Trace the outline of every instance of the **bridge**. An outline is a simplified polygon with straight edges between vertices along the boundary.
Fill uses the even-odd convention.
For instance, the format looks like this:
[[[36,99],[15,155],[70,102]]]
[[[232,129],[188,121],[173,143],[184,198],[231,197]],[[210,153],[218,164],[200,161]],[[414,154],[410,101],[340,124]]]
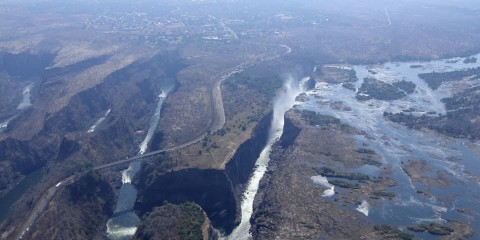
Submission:
[[[163,153],[178,150],[197,143],[203,140],[206,136],[223,128],[225,121],[225,117],[220,85],[233,74],[243,70],[248,67],[264,61],[271,61],[283,55],[288,54],[293,50],[285,45],[279,45],[287,50],[282,53],[277,53],[270,57],[267,57],[267,50],[246,61],[224,71],[214,76],[215,80],[210,96],[215,113],[215,117],[210,127],[206,128],[209,130],[192,140],[188,142],[172,147],[149,152],[144,154],[140,154],[132,157],[101,165],[94,167],[93,168],[70,176],[65,178],[53,186],[47,189],[39,199],[18,233],[18,237],[15,239],[23,239],[24,235],[28,232],[36,220],[45,209],[56,192],[63,186],[74,183],[78,178],[84,174],[92,171],[101,170],[123,164],[130,163],[134,161],[140,160]],[[273,45],[271,44],[254,43],[261,45]]]

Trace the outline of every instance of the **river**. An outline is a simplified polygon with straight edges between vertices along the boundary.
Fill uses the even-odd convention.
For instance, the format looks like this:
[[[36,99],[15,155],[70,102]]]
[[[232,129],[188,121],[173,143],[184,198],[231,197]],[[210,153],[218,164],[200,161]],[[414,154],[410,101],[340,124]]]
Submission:
[[[40,168],[25,176],[25,178],[21,181],[11,190],[7,193],[4,197],[0,198],[0,222],[6,219],[9,215],[11,206],[30,188],[36,185],[43,175],[45,168]]]
[[[100,118],[91,126],[87,132],[87,133],[91,133],[95,132],[96,128],[102,123],[103,123],[111,112],[111,109],[108,109],[102,117]]]
[[[480,226],[480,161],[478,157],[480,152],[480,142],[474,142],[464,139],[453,139],[428,131],[422,131],[411,129],[389,121],[382,116],[384,111],[396,113],[413,108],[413,114],[424,114],[428,112],[445,113],[445,107],[440,99],[451,96],[456,83],[445,83],[436,90],[430,89],[425,82],[418,77],[418,73],[431,72],[443,72],[478,67],[480,63],[463,63],[464,57],[427,62],[394,62],[371,66],[358,65],[353,67],[359,79],[355,84],[359,89],[365,77],[372,77],[388,83],[400,80],[413,81],[417,86],[415,92],[397,100],[389,101],[374,100],[358,101],[355,97],[356,92],[347,89],[338,84],[317,83],[316,89],[307,92],[308,100],[298,105],[298,109],[305,109],[339,118],[343,122],[367,133],[368,137],[360,135],[355,136],[358,146],[366,145],[377,152],[385,164],[392,167],[391,177],[397,181],[397,185],[388,190],[396,192],[394,201],[382,200],[379,205],[368,205],[367,198],[358,200],[363,203],[356,208],[376,224],[388,223],[399,226],[408,226],[420,223],[438,222],[445,223],[449,219],[472,222],[472,226]],[[427,162],[429,167],[423,174],[430,178],[436,178],[438,173],[444,173],[449,182],[448,186],[426,186],[421,182],[416,182],[405,173],[403,164],[410,160],[422,160]],[[329,107],[331,102],[342,102],[350,110],[340,110]],[[365,165],[359,171],[374,173],[381,170],[375,166]],[[431,188],[432,196],[419,194],[418,191],[427,191]],[[479,85],[478,81],[463,81],[462,84]],[[465,214],[458,210],[466,208],[471,209],[471,213]],[[433,235],[425,234],[421,238],[434,239]],[[480,239],[480,235],[477,230],[473,238]]]
[[[22,110],[28,108],[32,106],[31,99],[31,91],[33,87],[34,83],[31,83],[23,89],[22,94],[22,100],[18,105],[16,109],[18,110]],[[2,122],[0,124],[0,132],[2,132],[6,131],[10,122],[17,118],[21,112],[18,112],[13,115]]]
[[[283,133],[284,119],[284,114],[296,103],[295,98],[301,93],[304,83],[310,78],[305,78],[300,81],[294,79],[290,77],[284,84],[282,90],[275,99],[273,105],[273,116],[266,146],[262,151],[256,162],[253,173],[251,175],[244,193],[241,205],[241,222],[226,239],[231,240],[239,240],[250,239],[251,237],[250,227],[251,227],[250,221],[253,211],[253,205],[254,199],[258,191],[259,184],[267,169],[270,159],[269,157],[271,149],[274,143],[280,138]]]
[[[42,175],[43,168],[35,171],[29,174],[19,183],[2,198],[0,200],[0,223],[8,217],[9,210],[13,203],[19,199],[23,194],[28,189],[37,183],[40,179]],[[35,84],[31,83],[23,89],[22,94],[22,101],[17,105],[17,110],[22,110],[32,106],[31,101],[31,92],[33,85]],[[0,132],[5,131],[8,127],[9,123],[19,116],[20,113],[17,113],[0,123]]]
[[[137,215],[133,212],[133,208],[137,195],[137,191],[133,185],[132,186],[131,180],[136,173],[140,168],[141,162],[132,162],[126,170],[122,171],[122,186],[120,189],[115,210],[113,215],[107,223],[107,234],[110,239],[119,240],[128,239],[135,234],[136,229],[140,221]]]
[[[136,173],[140,170],[141,162],[137,161],[136,162],[132,162],[126,170],[122,171],[122,185],[119,192],[116,208],[113,215],[107,223],[107,235],[109,239],[116,240],[125,240],[129,239],[134,235],[140,220],[136,214],[133,211],[134,204],[137,196],[137,191],[131,182]],[[173,83],[171,83],[162,88],[162,93],[158,96],[158,100],[154,114],[151,118],[146,136],[139,146],[139,155],[144,154],[147,150],[153,135],[159,123],[163,103],[167,96],[174,88]]]
[[[22,101],[17,107],[18,110],[24,109],[29,107],[32,106],[31,99],[31,92],[33,85],[33,83],[32,83],[25,87],[25,88],[22,92],[22,97],[23,95]]]

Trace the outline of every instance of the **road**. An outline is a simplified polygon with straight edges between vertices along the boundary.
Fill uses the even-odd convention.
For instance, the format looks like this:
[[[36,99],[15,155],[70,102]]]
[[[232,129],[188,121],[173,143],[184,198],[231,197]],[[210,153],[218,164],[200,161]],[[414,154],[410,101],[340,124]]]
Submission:
[[[178,150],[197,143],[203,140],[209,133],[213,133],[223,128],[225,121],[225,117],[222,97],[221,92],[221,86],[222,82],[234,74],[242,71],[247,67],[263,61],[267,61],[275,59],[283,55],[288,54],[293,50],[285,45],[279,45],[287,49],[284,53],[268,58],[266,47],[264,52],[234,67],[228,69],[214,76],[216,79],[211,92],[211,97],[213,106],[215,113],[215,118],[209,130],[191,141],[172,147],[150,152],[125,159],[97,166],[89,170],[75,174],[64,179],[49,188],[38,201],[28,217],[26,222],[22,225],[21,231],[16,239],[22,239],[25,234],[29,231],[30,227],[34,224],[36,220],[45,209],[57,190],[66,185],[73,183],[77,177],[91,171],[100,170],[122,164],[127,163],[163,153]]]
[[[385,9],[385,13],[388,21],[388,25],[389,27],[392,23],[388,12],[388,8],[386,6]]]
[[[333,29],[377,29],[390,27],[392,24],[389,14],[388,9],[388,7],[385,7],[384,10],[386,19],[388,23],[376,26],[371,26],[353,27],[330,27]]]

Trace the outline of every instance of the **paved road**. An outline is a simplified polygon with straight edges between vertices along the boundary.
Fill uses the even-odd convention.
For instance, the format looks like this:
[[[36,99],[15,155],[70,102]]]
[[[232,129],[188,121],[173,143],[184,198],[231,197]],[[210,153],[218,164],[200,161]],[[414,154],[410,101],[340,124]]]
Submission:
[[[90,170],[75,174],[64,179],[48,189],[37,202],[30,214],[27,220],[23,225],[17,239],[22,239],[23,237],[29,230],[39,216],[45,209],[57,190],[63,186],[73,183],[76,178],[92,170],[100,170],[122,164],[131,162],[166,152],[178,150],[202,141],[204,137],[208,135],[208,132],[214,133],[224,127],[225,121],[225,117],[222,97],[221,92],[221,85],[223,81],[227,79],[232,75],[243,70],[247,67],[263,61],[269,61],[277,58],[292,51],[292,49],[285,45],[279,45],[287,49],[284,53],[275,55],[271,57],[267,57],[267,50],[251,59],[224,71],[214,77],[216,81],[213,86],[211,93],[211,97],[215,113],[215,118],[211,126],[209,131],[188,142],[179,145],[174,147],[158,150],[117,161],[102,165],[97,166]]]

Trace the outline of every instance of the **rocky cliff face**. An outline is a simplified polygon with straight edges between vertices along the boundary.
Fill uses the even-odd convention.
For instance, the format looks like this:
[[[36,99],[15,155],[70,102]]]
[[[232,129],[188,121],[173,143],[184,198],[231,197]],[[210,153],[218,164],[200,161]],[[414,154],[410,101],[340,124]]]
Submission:
[[[168,172],[158,176],[152,183],[147,186],[140,186],[139,191],[139,196],[135,204],[135,208],[141,217],[148,212],[152,211],[155,206],[160,206],[166,201],[176,204],[188,202],[194,202],[200,206],[206,212],[214,227],[221,229],[228,233],[232,231],[233,227],[237,224],[237,212],[234,194],[231,184],[223,170],[203,169],[185,169],[174,172]]]
[[[213,240],[218,239],[218,235],[213,232],[209,221],[204,211],[197,205],[193,203],[188,203],[177,205],[168,203],[160,207],[156,207],[150,212],[145,215],[133,238],[135,240],[159,240],[163,239],[180,240],[186,239],[193,240]]]
[[[292,119],[288,118],[284,118],[284,130],[282,135],[278,143],[283,149],[287,149],[289,147],[293,144],[300,133],[301,132],[301,128],[296,125],[295,124]]]
[[[266,144],[273,115],[271,112],[261,119],[255,128],[251,137],[239,147],[230,161],[225,165],[225,170],[234,187],[235,193],[238,199],[240,199],[245,185],[248,181],[257,160],[261,152]]]
[[[30,152],[28,148],[26,143],[16,140],[8,139],[0,142],[0,159],[17,159],[18,162],[29,162],[35,154],[34,152]],[[0,171],[0,197],[7,193],[15,182],[19,181],[20,175],[15,171],[19,166],[15,166],[13,161],[0,161],[2,171]]]
[[[359,185],[352,188],[335,186],[335,195],[328,197],[323,196],[326,187],[317,185],[311,180],[312,176],[320,175],[319,170],[323,166],[329,167],[339,172],[344,171],[350,172],[364,164],[360,159],[362,158],[351,136],[353,130],[332,117],[315,115],[317,120],[311,125],[305,114],[291,109],[285,116],[284,133],[278,143],[274,146],[270,155],[271,160],[267,171],[260,184],[260,190],[255,198],[251,229],[254,239],[353,239],[357,238],[374,239],[380,239],[373,229],[372,225],[365,216],[356,211],[357,201],[363,196],[371,196],[374,191],[385,190],[391,182],[385,178],[378,181],[354,181]],[[375,159],[376,155],[371,150],[369,158]],[[313,117],[308,115],[311,121]]]
[[[106,178],[102,177],[99,173],[88,173],[73,184],[64,187],[54,198],[47,208],[39,218],[26,237],[28,239],[95,239],[102,235],[105,231],[105,225],[108,219],[113,213],[115,202],[115,195],[114,190]]]
[[[55,56],[55,54],[49,53],[32,53],[24,52],[16,54],[8,53],[9,52],[0,53],[0,69],[7,72],[9,75],[24,78],[35,76],[40,76],[44,73],[44,69],[51,63]]]
[[[72,155],[80,151],[95,159],[114,160],[126,156],[136,140],[135,130],[142,130],[146,129],[156,103],[156,96],[161,92],[160,87],[163,81],[164,72],[159,57],[133,64],[126,68],[112,74],[104,80],[101,84],[78,93],[72,97],[66,107],[57,112],[51,113],[45,112],[45,102],[52,91],[56,91],[55,82],[68,82],[68,76],[105,61],[105,57],[100,57],[66,67],[45,70],[42,82],[33,95],[34,107],[28,110],[11,123],[0,144],[5,146],[0,153],[0,161],[12,162],[16,166],[15,170],[26,174],[42,166],[48,161],[55,159],[63,161]],[[32,122],[44,122],[41,130],[33,135],[32,139],[16,140],[16,136],[34,129],[27,127]],[[86,134],[87,130],[111,107],[112,112],[95,133]]]
[[[40,145],[35,148],[30,142],[9,138],[8,138],[0,141],[0,164],[2,171],[0,171],[0,197],[4,196],[13,186],[21,180],[23,176],[28,174],[46,165],[46,159],[53,157],[52,153],[56,149],[47,141],[44,142],[45,145]],[[56,142],[56,139],[51,140]]]
[[[0,123],[11,117],[23,112],[28,115],[28,110],[18,110],[17,107],[22,99],[23,88],[36,79],[41,79],[44,69],[50,64],[54,57],[54,54],[46,53],[25,53],[14,54],[3,52],[0,55]],[[0,172],[0,198],[16,183],[21,179],[21,175],[27,174],[39,168],[45,164],[45,159],[40,159],[49,153],[48,146],[40,146],[37,148],[43,148],[47,151],[43,154],[37,152],[28,141],[16,139],[15,137],[11,137],[4,133],[0,132],[0,165],[2,169]],[[14,123],[10,122],[8,130]]]
[[[156,57],[134,63],[109,75],[99,84],[77,93],[71,97],[65,107],[55,112],[50,112],[48,106],[50,98],[43,99],[43,95],[53,93],[62,94],[61,86],[69,81],[68,77],[79,73],[86,68],[101,63],[105,59],[97,58],[59,69],[47,69],[32,93],[32,100],[33,106],[22,112],[9,126],[8,130],[0,135],[0,189],[0,197],[22,179],[22,176],[46,165],[51,174],[45,176],[41,187],[52,184],[74,172],[82,171],[92,166],[117,160],[122,159],[129,155],[135,155],[138,151],[137,146],[145,134],[154,111],[162,86],[166,81],[173,82],[167,77],[169,70],[160,56]],[[10,215],[18,217],[22,213],[28,210],[26,205],[18,203]],[[87,132],[92,125],[99,119],[104,116],[108,109],[112,110],[103,122],[92,132]],[[30,199],[34,191],[27,191],[21,199]],[[4,221],[8,225],[13,221]],[[44,220],[38,219],[39,224]],[[5,226],[6,229],[13,226]],[[43,191],[36,189],[39,193]]]
[[[145,165],[139,173],[136,182],[139,192],[135,208],[141,217],[150,212],[157,206],[162,206],[165,201],[176,204],[181,204],[187,202],[194,202],[200,206],[206,213],[213,227],[223,230],[227,234],[231,232],[235,226],[239,224],[241,195],[243,194],[244,186],[253,170],[256,161],[266,143],[272,117],[272,113],[268,113],[256,126],[250,139],[246,141],[239,147],[234,155],[225,168],[225,170],[205,169],[185,169],[172,172],[168,172],[172,165],[166,156],[161,160],[157,159],[155,163]]]

